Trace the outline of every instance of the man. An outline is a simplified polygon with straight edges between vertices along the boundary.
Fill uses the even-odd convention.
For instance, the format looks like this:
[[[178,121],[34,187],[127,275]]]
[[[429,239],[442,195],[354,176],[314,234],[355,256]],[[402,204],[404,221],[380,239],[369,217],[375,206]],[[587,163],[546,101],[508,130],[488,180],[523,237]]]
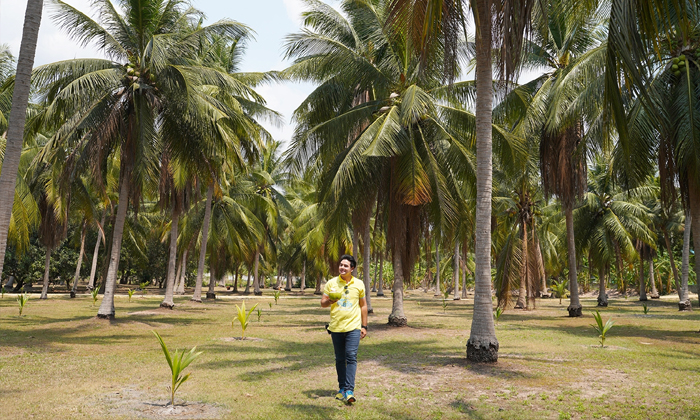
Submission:
[[[335,398],[350,404],[354,403],[356,399],[354,392],[357,363],[357,353],[360,340],[367,335],[367,310],[364,283],[351,275],[356,265],[355,257],[348,255],[342,255],[340,259],[339,269],[340,275],[328,281],[325,286],[321,300],[321,308],[331,307],[331,321],[327,328],[331,334],[335,353],[336,369],[338,378],[339,390]]]

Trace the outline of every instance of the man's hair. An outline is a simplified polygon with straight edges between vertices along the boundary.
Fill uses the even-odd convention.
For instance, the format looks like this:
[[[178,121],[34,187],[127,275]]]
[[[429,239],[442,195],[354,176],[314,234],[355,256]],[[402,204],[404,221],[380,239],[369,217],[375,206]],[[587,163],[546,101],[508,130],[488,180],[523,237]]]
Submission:
[[[356,268],[357,263],[356,262],[355,258],[351,255],[349,255],[345,254],[340,257],[339,261],[347,260],[350,264],[352,269]]]

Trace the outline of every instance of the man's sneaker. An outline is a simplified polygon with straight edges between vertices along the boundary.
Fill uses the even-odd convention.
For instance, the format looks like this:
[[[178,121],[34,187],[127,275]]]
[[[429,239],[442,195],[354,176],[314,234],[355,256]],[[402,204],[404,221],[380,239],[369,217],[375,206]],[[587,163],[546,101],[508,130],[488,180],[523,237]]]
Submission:
[[[347,391],[345,394],[345,398],[347,402],[347,403],[351,404],[355,402],[356,400],[355,396],[353,391]]]
[[[338,391],[335,396],[335,399],[343,401],[345,400],[345,396],[344,389],[343,391],[342,389]]]

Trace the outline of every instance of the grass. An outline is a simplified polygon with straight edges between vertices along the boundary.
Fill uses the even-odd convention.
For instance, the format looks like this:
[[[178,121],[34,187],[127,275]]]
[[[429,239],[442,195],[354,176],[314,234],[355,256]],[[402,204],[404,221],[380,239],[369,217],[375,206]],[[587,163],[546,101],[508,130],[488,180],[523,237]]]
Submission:
[[[408,292],[405,310],[410,326],[399,330],[385,325],[391,308],[391,298],[373,298],[369,335],[360,345],[355,407],[347,407],[333,400],[336,384],[332,344],[323,326],[328,320],[328,309],[320,309],[318,296],[280,297],[278,309],[266,316],[250,330],[249,336],[260,340],[225,340],[239,334],[229,327],[242,296],[196,304],[187,297],[175,298],[175,310],[157,309],[162,297],[148,295],[129,304],[127,296],[116,297],[117,319],[111,323],[95,319],[89,295],[78,299],[52,296],[47,300],[34,299],[19,319],[14,299],[0,300],[0,395],[13,403],[3,406],[3,418],[71,419],[90,418],[129,419],[138,415],[120,402],[120,396],[137,393],[145,402],[164,404],[168,398],[168,368],[150,330],[157,330],[172,348],[196,348],[204,352],[188,369],[193,377],[178,391],[178,401],[209,403],[221,408],[221,418],[272,419],[558,419],[635,419],[700,418],[700,402],[686,396],[693,395],[700,384],[696,373],[700,368],[700,312],[677,312],[677,302],[671,298],[650,302],[654,314],[643,316],[636,300],[613,300],[600,313],[616,320],[614,333],[600,349],[596,332],[590,326],[596,300],[582,300],[586,316],[572,320],[557,299],[539,300],[537,311],[505,311],[500,318],[497,333],[500,344],[499,361],[493,365],[474,365],[464,358],[472,314],[472,299],[454,301],[448,313],[442,314],[441,300],[420,292]],[[249,306],[274,299],[267,289],[266,296],[244,299]]]

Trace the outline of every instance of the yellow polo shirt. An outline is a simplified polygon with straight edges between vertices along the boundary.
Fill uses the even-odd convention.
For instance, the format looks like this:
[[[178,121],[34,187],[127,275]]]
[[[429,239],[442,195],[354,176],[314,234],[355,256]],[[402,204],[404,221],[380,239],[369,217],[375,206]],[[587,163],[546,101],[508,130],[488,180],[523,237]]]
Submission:
[[[323,294],[327,296],[331,293],[336,292],[341,292],[343,297],[331,306],[331,321],[328,328],[331,332],[348,332],[361,328],[361,309],[359,303],[360,299],[365,298],[365,290],[364,283],[360,280],[354,277],[347,283],[339,276],[328,281],[325,286]]]

